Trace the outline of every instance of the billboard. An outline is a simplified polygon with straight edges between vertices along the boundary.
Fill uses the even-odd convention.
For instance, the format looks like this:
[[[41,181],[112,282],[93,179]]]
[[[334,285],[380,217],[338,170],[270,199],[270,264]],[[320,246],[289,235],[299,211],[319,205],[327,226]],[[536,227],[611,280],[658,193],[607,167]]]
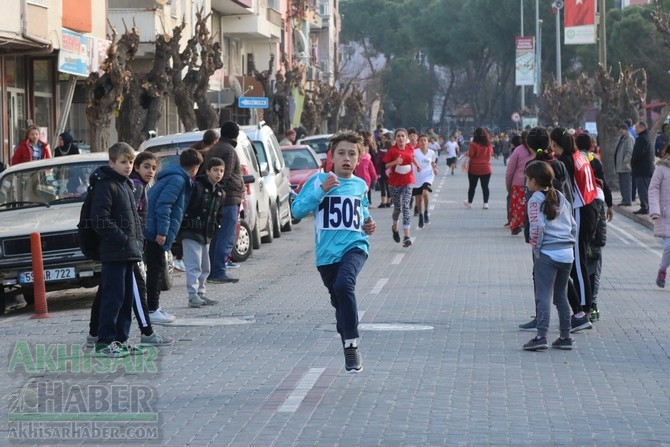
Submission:
[[[565,45],[576,44],[596,44],[596,38],[595,14],[596,10],[595,0],[566,0],[564,8],[565,36],[564,41]]]
[[[535,44],[534,37],[516,37],[516,59],[515,82],[515,86],[531,86],[535,84]]]

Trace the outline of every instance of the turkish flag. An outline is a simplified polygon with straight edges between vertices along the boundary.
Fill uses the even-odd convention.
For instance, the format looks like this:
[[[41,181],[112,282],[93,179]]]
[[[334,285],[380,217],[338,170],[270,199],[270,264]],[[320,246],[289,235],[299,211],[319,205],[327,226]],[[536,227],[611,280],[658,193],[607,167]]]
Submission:
[[[567,0],[564,7],[565,9],[564,16],[566,28],[587,25],[595,25],[595,0]]]

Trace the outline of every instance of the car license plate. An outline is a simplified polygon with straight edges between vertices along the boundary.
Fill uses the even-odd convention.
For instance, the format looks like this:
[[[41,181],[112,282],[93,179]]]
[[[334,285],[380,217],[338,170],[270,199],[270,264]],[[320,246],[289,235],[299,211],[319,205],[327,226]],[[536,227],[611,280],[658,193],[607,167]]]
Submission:
[[[45,282],[61,281],[76,278],[75,267],[64,267],[62,268],[48,269],[44,270],[44,276]],[[19,273],[19,284],[29,284],[34,282],[33,271],[23,272]]]

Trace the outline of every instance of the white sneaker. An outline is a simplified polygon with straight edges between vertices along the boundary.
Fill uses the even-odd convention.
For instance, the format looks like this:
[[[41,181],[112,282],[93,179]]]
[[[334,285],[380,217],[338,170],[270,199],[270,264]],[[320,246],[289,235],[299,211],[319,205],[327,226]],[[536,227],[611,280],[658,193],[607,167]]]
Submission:
[[[175,259],[173,259],[172,264],[175,270],[181,271],[185,271],[186,269],[183,260]]]
[[[168,324],[174,322],[177,318],[171,315],[160,308],[156,309],[158,310],[149,313],[150,320],[152,324]]]
[[[489,209],[488,203],[484,203],[483,205],[483,209]]]
[[[471,204],[472,205],[469,201],[465,200],[463,203],[465,207],[470,208],[471,208]]]

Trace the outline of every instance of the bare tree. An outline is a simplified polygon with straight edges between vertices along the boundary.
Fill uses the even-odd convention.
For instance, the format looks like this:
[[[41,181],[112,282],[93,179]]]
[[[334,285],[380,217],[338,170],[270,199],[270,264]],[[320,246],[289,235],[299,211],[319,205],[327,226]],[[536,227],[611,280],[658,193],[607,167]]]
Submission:
[[[126,25],[124,34],[117,41],[118,31],[108,22],[112,32],[111,40],[112,42],[107,51],[107,57],[100,67],[104,72],[101,77],[96,71],[90,74],[86,82],[87,99],[86,106],[86,114],[89,125],[89,139],[92,152],[102,152],[107,150],[109,146],[109,132],[112,114],[120,109],[124,100],[124,94],[132,78],[132,73],[128,66],[137,53],[139,42],[139,34],[135,26],[129,31]]]
[[[543,92],[539,100],[539,117],[541,122],[553,125],[559,125],[567,127],[577,128],[582,125],[584,116],[588,108],[593,105],[594,93],[589,78],[586,74],[582,73],[575,79],[568,79],[559,86],[555,79],[545,84]]]

